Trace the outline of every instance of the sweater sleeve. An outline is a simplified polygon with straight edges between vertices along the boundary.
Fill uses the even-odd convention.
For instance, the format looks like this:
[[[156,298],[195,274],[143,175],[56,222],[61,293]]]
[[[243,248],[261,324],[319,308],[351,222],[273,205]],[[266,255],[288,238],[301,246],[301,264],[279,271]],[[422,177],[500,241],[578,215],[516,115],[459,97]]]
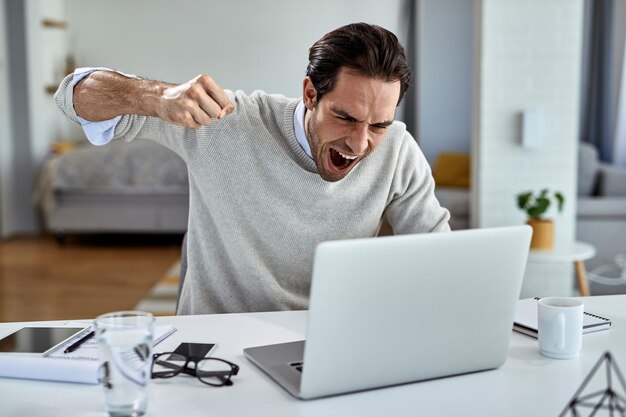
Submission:
[[[54,96],[54,100],[61,111],[69,120],[77,124],[81,124],[79,116],[75,112],[73,104],[73,97],[74,83],[73,85],[74,74],[69,74],[61,82]]]
[[[221,120],[213,120],[211,124],[197,129],[186,128],[166,122],[154,117],[139,115],[124,115],[111,120],[112,125],[102,122],[107,129],[111,131],[113,139],[119,138],[128,141],[138,138],[153,140],[169,148],[182,157],[188,163],[194,156],[202,154],[210,139],[215,136],[222,126]],[[62,113],[70,120],[85,127],[85,122],[96,129],[102,124],[85,121],[78,116],[74,108],[73,101],[74,84],[73,80],[74,75],[70,73],[61,83],[55,95],[55,100]],[[108,140],[98,144],[106,144],[111,138]],[[227,92],[230,97],[233,93]],[[86,134],[89,133],[84,129]]]
[[[391,192],[391,200],[386,209],[386,214],[395,234],[423,233],[432,232],[443,232],[450,231],[449,221],[450,217],[449,211],[440,205],[434,193],[435,185],[429,164],[412,136],[406,131],[400,152]]]

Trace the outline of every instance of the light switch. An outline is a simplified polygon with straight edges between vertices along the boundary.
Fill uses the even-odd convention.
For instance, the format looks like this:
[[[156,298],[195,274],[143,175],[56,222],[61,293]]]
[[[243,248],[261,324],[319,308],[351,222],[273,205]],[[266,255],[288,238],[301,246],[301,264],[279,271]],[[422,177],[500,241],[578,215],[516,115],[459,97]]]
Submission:
[[[524,149],[539,149],[541,144],[542,114],[538,109],[531,108],[522,110],[521,137],[521,144]]]

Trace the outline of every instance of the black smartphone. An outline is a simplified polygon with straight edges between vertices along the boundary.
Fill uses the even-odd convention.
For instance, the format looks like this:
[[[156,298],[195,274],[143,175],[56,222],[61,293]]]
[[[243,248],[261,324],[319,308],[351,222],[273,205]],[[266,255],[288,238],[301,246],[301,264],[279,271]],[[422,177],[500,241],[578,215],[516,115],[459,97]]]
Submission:
[[[192,357],[201,358],[207,356],[213,352],[218,345],[215,343],[185,343],[180,344],[174,351],[173,353],[184,355],[188,357]],[[172,360],[173,355],[168,356],[168,360]]]

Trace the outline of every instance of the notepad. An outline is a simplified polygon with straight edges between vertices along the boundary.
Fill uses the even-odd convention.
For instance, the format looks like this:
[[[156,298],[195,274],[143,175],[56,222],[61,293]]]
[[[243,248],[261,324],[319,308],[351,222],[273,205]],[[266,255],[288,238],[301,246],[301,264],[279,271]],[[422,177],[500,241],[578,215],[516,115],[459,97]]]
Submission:
[[[513,330],[530,336],[536,338],[538,337],[538,310],[537,301],[541,298],[536,297],[532,298],[524,299],[518,301],[517,308],[513,325]],[[603,330],[610,329],[612,323],[610,319],[586,312],[584,312],[583,323],[583,333],[589,333]]]
[[[69,359],[90,360],[95,361],[98,357],[98,353],[97,338],[91,338],[74,351],[68,353],[64,353],[62,348],[57,350],[48,357],[52,358]],[[153,346],[155,346],[177,330],[171,325],[154,325],[154,331]]]
[[[63,349],[59,349],[46,357],[37,355],[27,356],[21,356],[13,354],[0,354],[0,377],[68,382],[92,384],[98,384],[98,350],[96,338],[90,338],[76,350],[67,354],[63,354]],[[153,347],[176,331],[172,325],[154,325]]]

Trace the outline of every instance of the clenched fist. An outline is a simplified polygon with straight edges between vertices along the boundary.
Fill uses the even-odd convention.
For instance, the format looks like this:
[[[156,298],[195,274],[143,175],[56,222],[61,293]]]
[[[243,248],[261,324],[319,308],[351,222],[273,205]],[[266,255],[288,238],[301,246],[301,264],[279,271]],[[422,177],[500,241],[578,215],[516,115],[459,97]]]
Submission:
[[[160,103],[156,111],[158,117],[168,122],[195,129],[210,124],[212,119],[216,118],[221,119],[233,111],[234,107],[221,87],[209,75],[200,75],[185,83],[168,87],[162,91]]]

